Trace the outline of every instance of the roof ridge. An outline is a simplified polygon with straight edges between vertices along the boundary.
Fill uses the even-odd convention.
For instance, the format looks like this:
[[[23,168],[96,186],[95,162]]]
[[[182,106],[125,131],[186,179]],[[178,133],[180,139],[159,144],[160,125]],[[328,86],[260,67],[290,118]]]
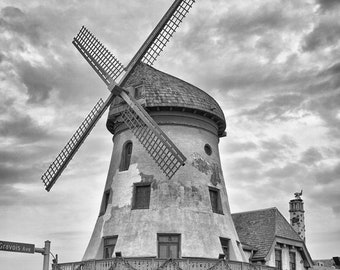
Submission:
[[[252,210],[241,212],[231,213],[231,215],[234,215],[243,214],[257,212],[271,210],[279,210],[275,207],[271,207],[267,208],[261,209]]]

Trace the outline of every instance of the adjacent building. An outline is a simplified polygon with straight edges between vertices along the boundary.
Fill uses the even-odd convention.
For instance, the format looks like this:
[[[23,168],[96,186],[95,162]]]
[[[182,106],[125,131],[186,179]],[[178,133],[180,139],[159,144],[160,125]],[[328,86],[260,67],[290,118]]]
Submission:
[[[279,270],[303,270],[312,267],[313,262],[305,244],[298,234],[279,211],[276,207],[271,208],[232,214],[232,216],[237,232],[248,260],[253,263],[258,264],[271,266],[275,267]]]
[[[318,270],[329,270],[340,269],[340,257],[334,257],[331,259],[326,259],[314,260],[314,264],[313,269]]]

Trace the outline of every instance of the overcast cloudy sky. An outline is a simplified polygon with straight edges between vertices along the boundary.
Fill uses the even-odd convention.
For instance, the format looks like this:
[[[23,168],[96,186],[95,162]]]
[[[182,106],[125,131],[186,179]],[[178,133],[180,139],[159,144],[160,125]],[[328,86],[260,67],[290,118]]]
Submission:
[[[237,212],[276,206],[289,220],[288,203],[294,192],[302,190],[306,213],[307,245],[313,259],[328,258],[340,255],[340,138],[340,0],[198,0],[176,34],[155,64],[156,68],[181,78],[205,90],[218,101],[226,116],[228,136],[220,140],[220,151],[232,211]],[[98,214],[112,147],[111,137],[105,126],[106,116],[102,118],[83,146],[49,194],[44,190],[40,177],[99,98],[108,94],[104,85],[70,42],[84,24],[126,65],[173,0],[104,0],[100,1],[40,0],[1,0],[0,5],[0,240],[32,243],[41,248],[46,239],[52,240],[52,253],[58,253],[61,262],[79,261],[83,255]],[[2,270],[24,269],[29,270],[42,268],[41,254],[27,254],[0,252],[0,265]]]

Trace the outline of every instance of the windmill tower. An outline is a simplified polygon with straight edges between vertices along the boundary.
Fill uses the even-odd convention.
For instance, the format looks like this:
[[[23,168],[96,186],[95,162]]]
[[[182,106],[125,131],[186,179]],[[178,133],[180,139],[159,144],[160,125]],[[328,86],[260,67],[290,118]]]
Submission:
[[[226,124],[222,110],[214,99],[203,91],[192,85],[172,76],[155,69],[151,66],[193,4],[194,0],[176,0],[166,13],[128,65],[124,67],[84,26],[72,42],[108,87],[110,94],[104,103],[101,99],[42,177],[47,190],[49,191],[104,111],[110,106],[107,128],[113,135],[113,151],[98,218],[83,260],[110,258],[116,253],[126,257],[143,257],[174,258],[185,257],[218,258],[221,253],[230,260],[246,261],[231,217],[226,188],[222,173],[218,147],[219,139],[225,135]],[[114,82],[120,77],[119,83]]]

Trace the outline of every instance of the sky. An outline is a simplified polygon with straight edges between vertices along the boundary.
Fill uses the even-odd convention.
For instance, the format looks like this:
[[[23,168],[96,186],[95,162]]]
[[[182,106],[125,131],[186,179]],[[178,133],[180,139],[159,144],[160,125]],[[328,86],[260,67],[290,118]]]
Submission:
[[[153,66],[158,69],[198,86],[216,99],[223,110],[227,121],[227,136],[220,140],[220,154],[232,212],[236,212],[275,207],[289,220],[288,204],[294,193],[303,189],[302,197],[305,204],[306,244],[313,259],[329,258],[340,255],[340,71],[340,1],[334,0],[209,0],[197,0],[187,17]],[[81,261],[98,215],[112,148],[112,137],[105,127],[106,113],[101,119],[51,191],[46,193],[40,178],[99,98],[106,98],[108,93],[103,83],[70,42],[84,24],[125,66],[172,2],[171,0],[86,0],[82,1],[72,0],[1,0],[0,5],[0,240],[28,243],[43,247],[45,240],[51,240],[51,253],[59,255],[60,262]],[[0,269],[5,270],[21,269],[30,270],[42,268],[41,254],[28,254],[0,252]]]

